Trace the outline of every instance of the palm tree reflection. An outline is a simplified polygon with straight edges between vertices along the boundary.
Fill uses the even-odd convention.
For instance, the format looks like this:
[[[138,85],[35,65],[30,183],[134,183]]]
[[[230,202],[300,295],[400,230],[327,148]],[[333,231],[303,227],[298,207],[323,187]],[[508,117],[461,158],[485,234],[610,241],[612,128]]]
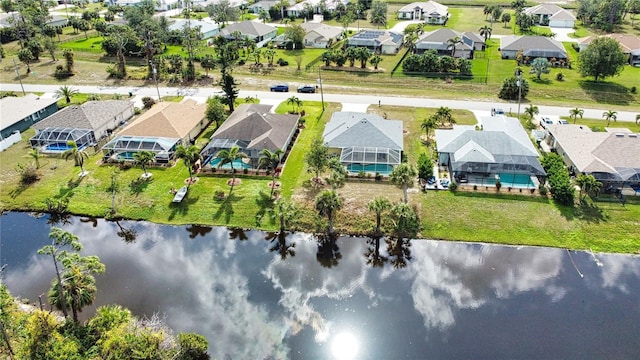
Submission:
[[[338,246],[336,242],[337,238],[337,235],[321,234],[317,235],[318,246],[318,250],[316,256],[317,261],[324,267],[329,268],[333,267],[338,265],[339,261],[342,257]]]
[[[374,267],[378,267],[382,268],[389,261],[388,257],[381,255],[379,250],[380,244],[381,236],[375,236],[366,240],[368,245],[367,249],[364,255],[367,260],[366,261],[367,265]]]
[[[295,250],[296,242],[287,243],[286,238],[288,233],[284,232],[267,232],[265,238],[265,239],[273,244],[269,249],[270,252],[276,252],[281,256],[281,260],[285,260],[289,257],[293,257],[296,255]]]
[[[405,268],[408,261],[412,260],[410,248],[411,246],[410,239],[406,239],[401,237],[390,237],[385,239],[387,246],[387,251],[390,257],[390,262],[394,268]]]
[[[186,228],[187,232],[189,232],[189,237],[190,239],[194,239],[199,236],[204,237],[213,230],[213,228],[209,226],[205,226],[197,225],[194,224],[187,227]]]
[[[135,229],[131,228],[126,228],[122,226],[118,220],[115,221],[119,229],[120,230],[116,233],[118,237],[122,238],[126,243],[133,243],[136,241],[137,237],[137,232]]]

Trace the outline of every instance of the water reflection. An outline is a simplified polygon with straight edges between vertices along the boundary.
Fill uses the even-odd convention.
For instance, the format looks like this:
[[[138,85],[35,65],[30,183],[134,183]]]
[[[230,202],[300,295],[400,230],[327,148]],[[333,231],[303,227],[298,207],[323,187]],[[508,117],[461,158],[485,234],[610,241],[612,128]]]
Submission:
[[[385,239],[386,246],[381,248],[382,239],[326,238],[300,233],[284,235],[215,227],[173,227],[134,222],[86,222],[73,217],[65,229],[78,235],[85,245],[83,253],[98,255],[108,268],[106,274],[97,276],[97,305],[119,302],[138,314],[160,313],[174,330],[202,332],[210,341],[212,358],[247,359],[302,359],[350,356],[357,359],[436,358],[568,358],[634,358],[640,350],[636,337],[640,330],[640,261],[639,257],[572,252],[573,264],[566,251],[557,249],[504,247],[474,244]],[[46,219],[34,219],[22,213],[1,216],[2,264],[9,264],[2,276],[14,294],[36,301],[38,296],[49,287],[54,274],[52,262],[34,253],[47,239]],[[134,230],[138,240],[126,244],[118,234],[124,229]]]

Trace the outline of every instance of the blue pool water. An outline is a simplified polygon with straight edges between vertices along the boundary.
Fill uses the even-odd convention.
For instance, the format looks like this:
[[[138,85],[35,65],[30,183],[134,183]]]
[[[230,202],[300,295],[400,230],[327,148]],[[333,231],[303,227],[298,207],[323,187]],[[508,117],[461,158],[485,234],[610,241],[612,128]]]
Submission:
[[[238,159],[233,162],[233,168],[237,170],[238,169],[250,169],[253,167],[249,164],[245,163],[240,159]],[[209,162],[212,168],[216,168],[217,169],[220,162],[220,158],[214,158]],[[232,164],[228,163],[220,167],[220,168],[225,169],[231,169],[231,165]]]
[[[46,145],[46,149],[48,151],[56,151],[63,152],[70,149],[72,147],[64,143],[54,143]]]
[[[118,153],[116,157],[117,157],[118,160],[134,160],[134,156],[135,152],[120,152],[122,153]]]
[[[378,173],[382,175],[388,175],[393,169],[391,165],[385,164],[369,164],[365,165],[357,164],[351,164],[347,166],[347,170],[352,173],[358,173],[361,171],[373,173]]]
[[[522,174],[517,174],[501,173],[500,175],[499,173],[501,185],[504,187],[510,187],[523,188],[534,187],[535,185],[531,179],[530,175]]]

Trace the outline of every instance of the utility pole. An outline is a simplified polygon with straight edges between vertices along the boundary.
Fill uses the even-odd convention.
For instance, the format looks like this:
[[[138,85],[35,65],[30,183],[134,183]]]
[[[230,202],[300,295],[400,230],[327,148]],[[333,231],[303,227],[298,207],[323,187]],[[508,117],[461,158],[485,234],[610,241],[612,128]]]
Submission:
[[[20,83],[23,94],[24,95],[26,95],[26,93],[23,86],[17,65],[14,58],[13,60],[13,65],[14,63],[16,77],[17,77]]]
[[[158,83],[157,70],[152,60],[149,60],[150,66],[152,67],[152,71],[156,86],[158,98],[158,102],[161,102],[161,98],[159,90]]]
[[[323,88],[321,74],[321,68],[319,65],[318,70],[318,72],[319,76],[318,81],[320,89],[321,97],[322,111],[324,114],[325,107],[323,95]]]
[[[517,117],[519,121],[520,119],[520,112],[521,98],[522,78],[522,71],[519,67],[518,69],[516,69],[517,78],[518,78],[517,82],[518,90],[518,104]]]

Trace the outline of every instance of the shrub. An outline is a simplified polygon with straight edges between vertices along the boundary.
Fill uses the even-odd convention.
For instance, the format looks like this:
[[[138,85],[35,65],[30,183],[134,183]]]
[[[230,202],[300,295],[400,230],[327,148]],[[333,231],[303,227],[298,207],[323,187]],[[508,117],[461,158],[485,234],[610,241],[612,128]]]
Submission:
[[[554,200],[563,205],[572,206],[574,202],[575,190],[571,183],[569,173],[560,155],[553,153],[543,156],[541,163],[547,173],[549,186]]]
[[[20,180],[22,185],[28,185],[33,183],[39,180],[39,178],[36,167],[30,164],[29,165],[17,164],[17,170],[20,174]]]
[[[142,100],[143,105],[144,103],[144,108],[146,109],[150,109],[156,102],[153,98],[149,97],[143,97]]]
[[[141,109],[137,107],[134,107],[134,114],[137,115],[141,114]]]
[[[457,183],[453,182],[451,183],[450,183],[448,188],[451,192],[455,192],[456,191],[458,187]]]
[[[502,185],[500,181],[501,180],[496,180],[495,187],[496,187],[496,191],[500,191]]]
[[[54,73],[54,77],[57,79],[64,79],[74,74],[70,72],[69,72],[65,69],[63,65],[57,65],[55,70]]]
[[[375,180],[377,181],[381,181],[382,179],[382,175],[378,172],[376,172],[375,176]]]
[[[362,169],[357,175],[358,178],[363,178],[365,177],[365,173]]]
[[[630,89],[630,91],[632,94],[636,94],[637,92],[637,90],[636,86],[632,86]]]
[[[280,66],[287,66],[290,64],[287,61],[281,58],[280,57],[277,61],[277,64]]]
[[[545,196],[546,196],[548,191],[545,185],[541,183],[538,189],[540,193],[540,195]]]
[[[556,80],[559,81],[563,81],[564,77],[564,74],[562,72],[558,72],[556,75]]]
[[[529,85],[527,79],[521,79],[522,83],[519,90],[518,79],[514,76],[504,80],[503,85],[499,93],[499,98],[506,100],[518,100],[518,98],[525,99],[528,93],[529,89]]]
[[[427,154],[423,152],[420,155],[417,163],[418,177],[425,180],[432,176],[433,176],[433,163],[432,161]]]

